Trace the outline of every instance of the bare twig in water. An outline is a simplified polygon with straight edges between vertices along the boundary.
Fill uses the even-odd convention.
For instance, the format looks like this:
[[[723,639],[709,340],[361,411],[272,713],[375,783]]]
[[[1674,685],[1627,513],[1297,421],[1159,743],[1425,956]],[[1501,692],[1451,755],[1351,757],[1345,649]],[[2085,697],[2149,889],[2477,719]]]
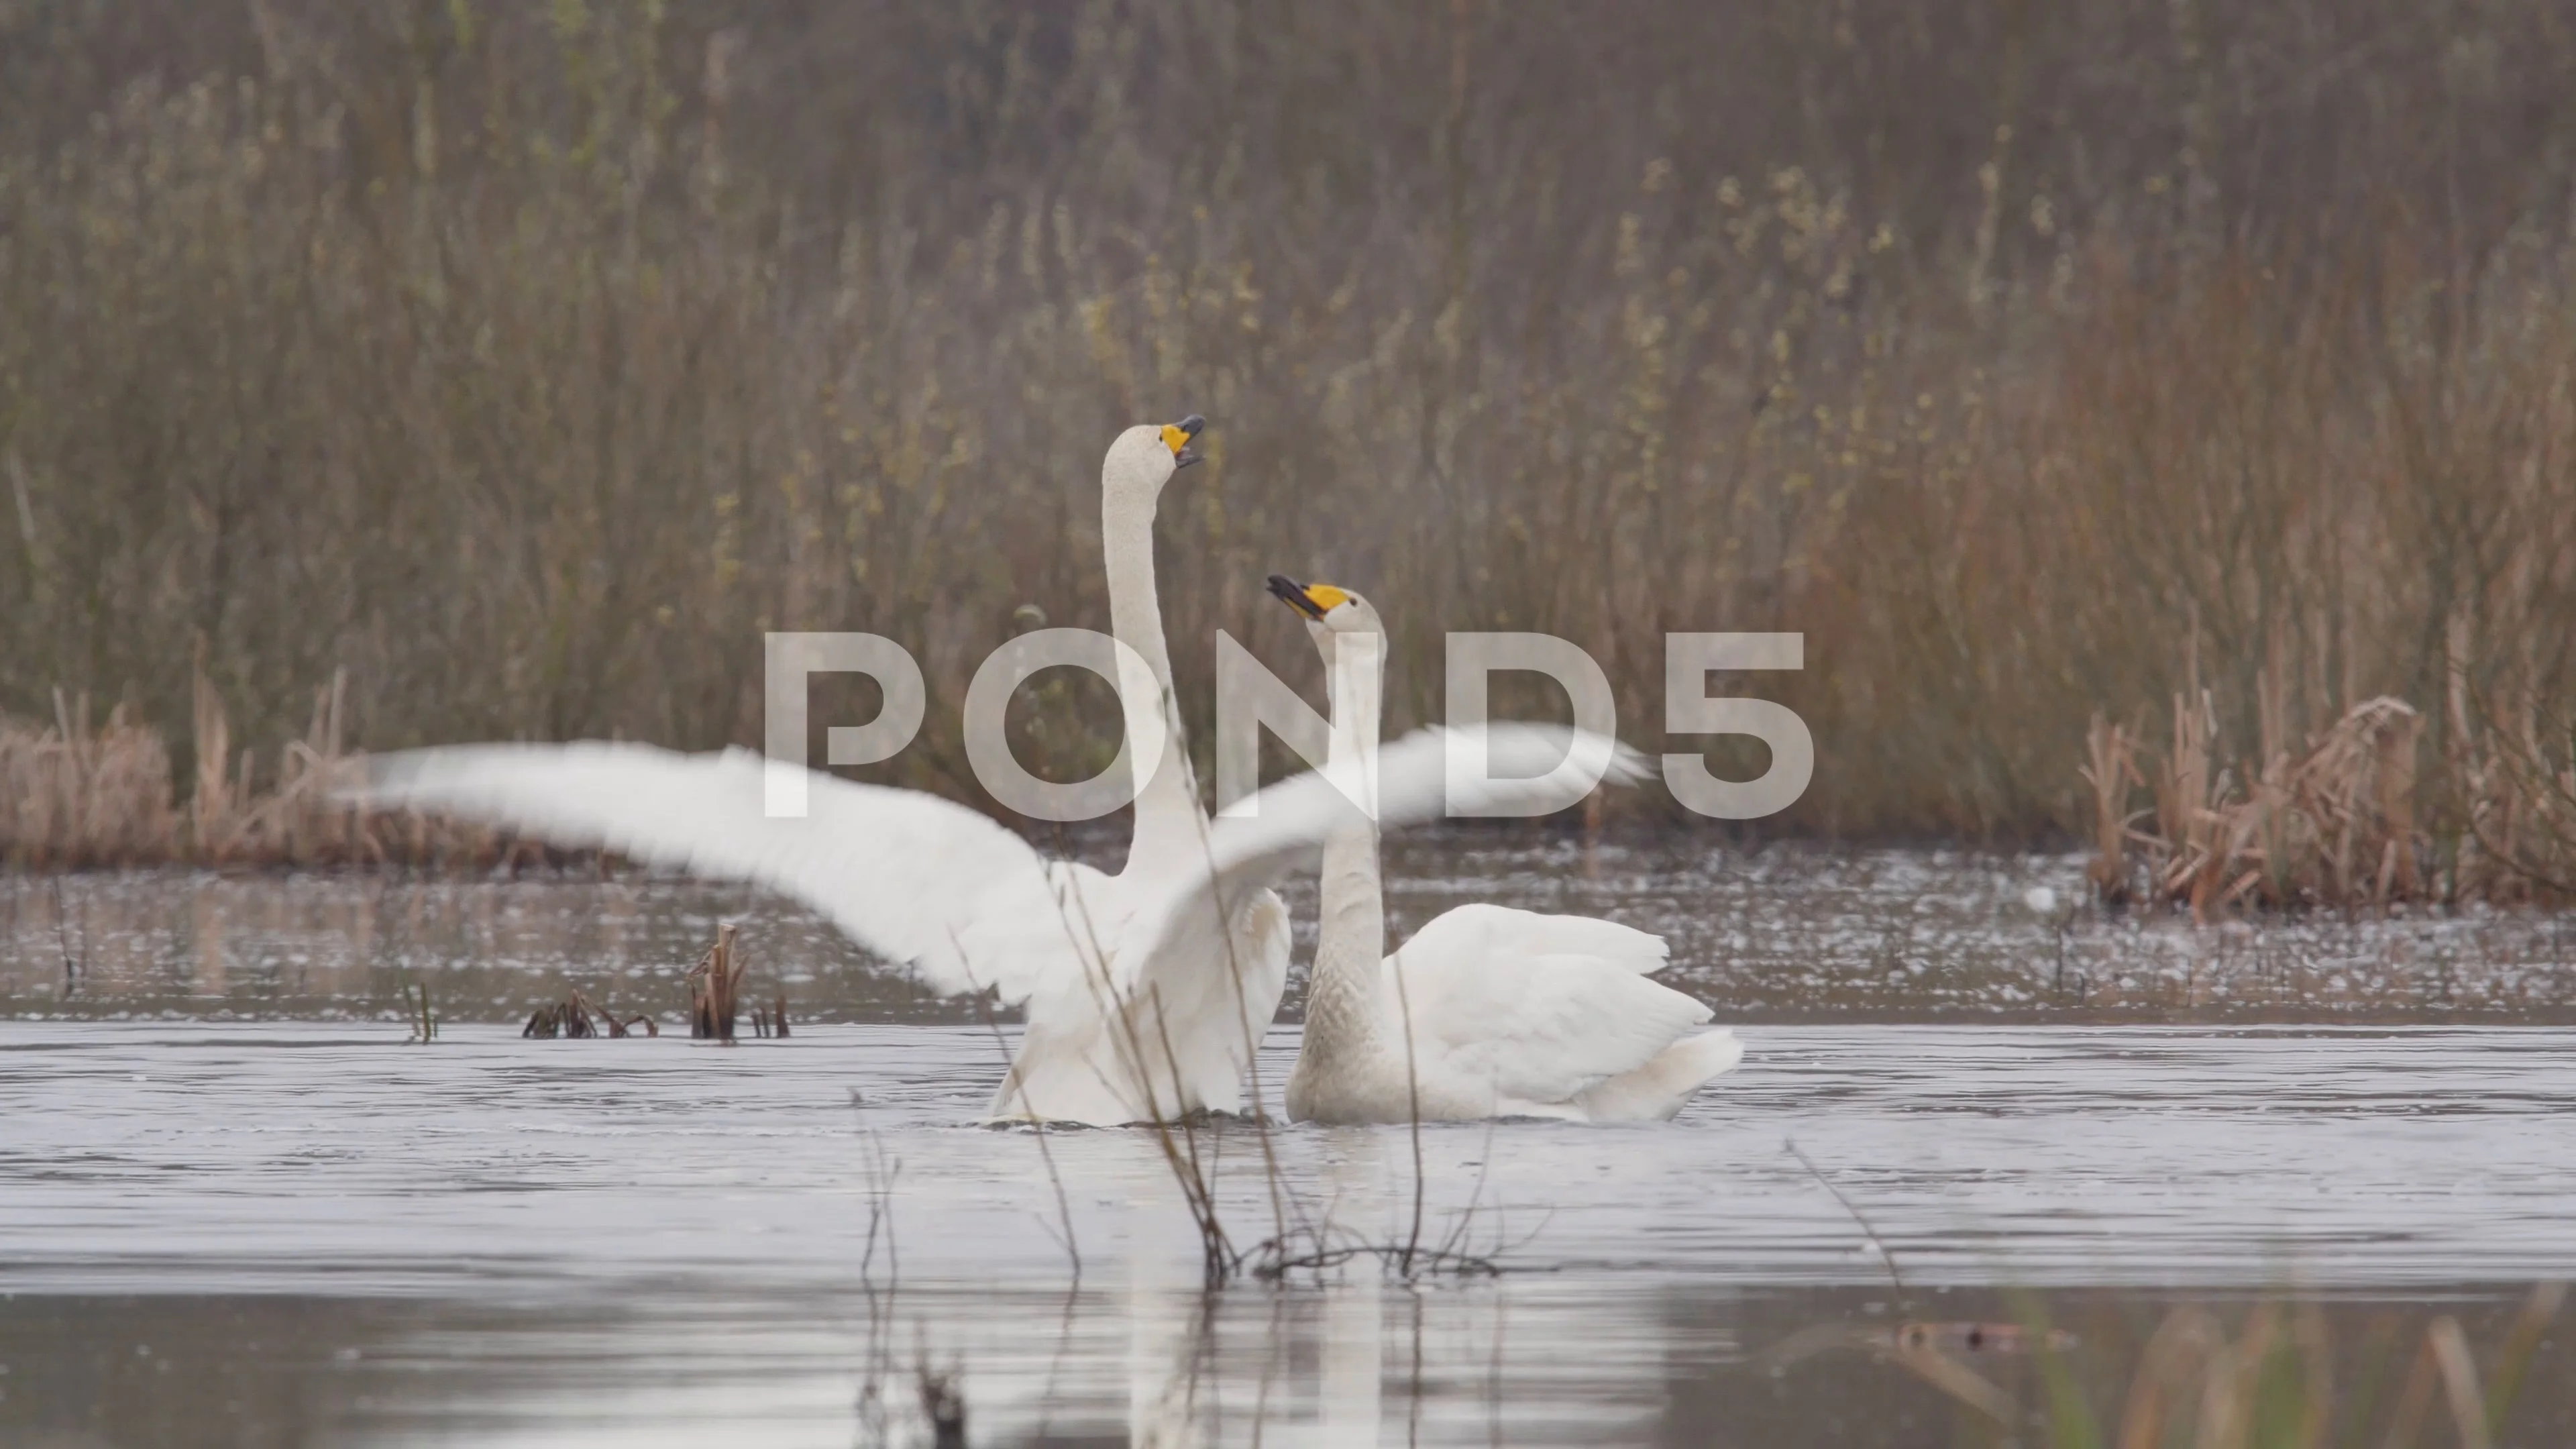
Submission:
[[[887,1266],[887,1283],[884,1291],[890,1296],[900,1281],[893,1204],[901,1167],[900,1159],[888,1156],[880,1139],[872,1129],[867,1131],[864,1164],[868,1215],[860,1271],[863,1290],[874,1296],[874,1271],[879,1242],[882,1236]]]
[[[925,1362],[916,1366],[915,1374],[917,1391],[923,1413],[932,1428],[934,1449],[966,1449],[966,1410],[959,1369],[934,1370]]]
[[[541,1005],[532,1014],[522,1033],[523,1037],[540,1039],[571,1038],[628,1038],[639,1025],[647,1036],[658,1037],[658,1025],[648,1013],[624,1017],[590,1004],[578,988],[572,988],[563,1000]]]
[[[893,1333],[896,1290],[900,1283],[892,1199],[900,1174],[900,1160],[889,1157],[873,1129],[864,1129],[863,1167],[867,1216],[860,1267],[860,1284],[866,1307],[866,1325],[861,1370],[861,1385],[855,1406],[863,1444],[892,1444],[885,1387],[894,1378]],[[881,1290],[875,1272],[881,1241],[885,1257],[886,1279]],[[860,1106],[858,1093],[852,1092],[852,1107]]]
[[[70,1000],[77,991],[81,974],[71,947],[61,877],[56,875],[49,878],[52,900],[54,925],[63,973],[62,999]],[[81,957],[86,958],[86,933],[84,929],[84,947]]]
[[[426,1044],[436,1039],[437,1023],[425,979],[402,985],[401,992],[412,1033],[408,1040],[415,1044]]]
[[[1402,1277],[1411,1278],[1415,1252],[1419,1247],[1423,1222],[1425,1187],[1425,1174],[1422,1150],[1418,1073],[1409,1004],[1409,995],[1400,954],[1395,975],[1406,1048],[1410,1147],[1414,1181],[1413,1203],[1410,1229],[1401,1264]]]
[[[543,1004],[533,1012],[522,1033],[524,1038],[553,1039],[560,1037],[589,1038],[601,1035],[591,1016],[590,1009],[575,989],[563,1001]]]
[[[546,1003],[536,1009],[523,1029],[523,1038],[538,1039],[555,1039],[559,1037],[587,1038],[599,1035],[578,995],[574,993],[561,1002]]]
[[[1859,1227],[1882,1262],[1894,1287],[1901,1308],[1910,1305],[1910,1295],[1892,1253],[1868,1219],[1834,1182],[1821,1171],[1792,1140],[1784,1139],[1784,1147],[1834,1198]]]
[[[1489,1177],[1495,1131],[1498,1125],[1496,1119],[1488,1119],[1484,1141],[1476,1164],[1478,1171],[1466,1208],[1457,1215],[1436,1251],[1443,1256],[1454,1255],[1461,1247],[1472,1224]]]

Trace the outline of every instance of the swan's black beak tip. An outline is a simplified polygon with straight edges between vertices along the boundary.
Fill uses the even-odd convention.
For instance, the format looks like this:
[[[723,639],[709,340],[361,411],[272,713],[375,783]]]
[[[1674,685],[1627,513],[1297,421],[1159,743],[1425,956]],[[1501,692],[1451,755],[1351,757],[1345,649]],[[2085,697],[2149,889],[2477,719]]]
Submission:
[[[1268,577],[1267,588],[1270,593],[1309,618],[1321,618],[1322,612],[1308,595],[1305,586],[1297,583],[1283,575],[1273,574]]]
[[[1191,414],[1178,423],[1165,425],[1162,430],[1163,442],[1172,449],[1175,472],[1202,461],[1202,456],[1187,444],[1206,427],[1206,419],[1201,415]]]

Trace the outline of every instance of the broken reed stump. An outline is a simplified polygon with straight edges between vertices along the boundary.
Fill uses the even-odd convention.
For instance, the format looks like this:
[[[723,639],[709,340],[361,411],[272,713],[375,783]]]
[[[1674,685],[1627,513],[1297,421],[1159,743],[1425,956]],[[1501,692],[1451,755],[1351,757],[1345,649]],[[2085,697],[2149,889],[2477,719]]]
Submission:
[[[634,1027],[641,1026],[647,1036],[658,1036],[658,1024],[647,1014],[624,1019],[590,1006],[576,988],[564,1001],[540,1006],[532,1015],[522,1034],[524,1038],[622,1038],[631,1035]]]
[[[687,977],[691,998],[691,1035],[693,1039],[714,1039],[729,1043],[734,1042],[737,1017],[737,990],[747,964],[736,947],[737,926],[729,923],[720,926],[718,938]]]
[[[739,990],[748,962],[736,943],[737,926],[720,925],[718,939],[687,976],[691,1000],[691,1036],[696,1039],[715,1039],[729,1044],[735,1041],[740,1011]],[[783,989],[769,1005],[753,1004],[750,1015],[756,1037],[785,1038],[791,1034]]]

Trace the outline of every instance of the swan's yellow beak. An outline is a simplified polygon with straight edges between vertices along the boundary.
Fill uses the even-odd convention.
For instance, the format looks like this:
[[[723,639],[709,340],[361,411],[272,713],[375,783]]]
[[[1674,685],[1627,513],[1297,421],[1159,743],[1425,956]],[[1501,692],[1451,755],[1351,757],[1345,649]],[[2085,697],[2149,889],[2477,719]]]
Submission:
[[[1326,613],[1347,601],[1350,596],[1343,590],[1327,584],[1301,585],[1281,575],[1271,575],[1267,584],[1269,592],[1310,619],[1321,620]]]
[[[1203,416],[1191,414],[1176,424],[1165,424],[1161,430],[1161,439],[1174,455],[1176,471],[1201,461],[1201,457],[1188,445],[1207,424]]]

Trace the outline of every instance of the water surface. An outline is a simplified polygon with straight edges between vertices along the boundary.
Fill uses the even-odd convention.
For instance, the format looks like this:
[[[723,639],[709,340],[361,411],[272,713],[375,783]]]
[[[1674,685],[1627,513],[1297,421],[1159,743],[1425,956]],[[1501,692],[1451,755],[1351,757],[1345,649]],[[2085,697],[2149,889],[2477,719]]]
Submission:
[[[1196,1239],[1161,1146],[1149,1133],[976,1127],[1017,1030],[923,998],[802,912],[750,892],[642,877],[481,881],[151,873],[0,882],[0,1444],[930,1443],[922,1378],[954,1380],[974,1443],[1984,1443],[1983,1422],[1886,1353],[1900,1324],[2058,1324],[2076,1336],[2059,1360],[2113,1420],[2144,1339],[2180,1304],[2208,1305],[2229,1333],[2286,1304],[2351,1385],[2383,1379],[2445,1312],[2490,1356],[2532,1283],[2576,1277],[2576,1028],[2559,920],[2509,914],[2317,917],[2199,927],[2164,917],[2041,916],[2023,898],[2036,885],[2072,895],[2076,862],[1905,854],[1727,853],[1452,840],[1398,855],[1391,903],[1410,922],[1467,897],[1614,915],[1670,934],[1680,983],[1738,1024],[1748,1056],[1670,1125],[1442,1124],[1407,1131],[1212,1124],[1194,1138],[1238,1248],[1300,1223],[1373,1244],[1451,1246],[1501,1272],[1392,1283],[1370,1268],[1203,1293]],[[526,1041],[513,1023],[565,990],[677,1025],[682,974],[721,920],[742,920],[760,987],[789,996],[797,1034],[729,1047],[663,1038]],[[2563,1328],[2541,1346],[2505,1444],[2576,1440],[2576,1371]],[[2024,1405],[2043,1400],[2034,1356],[1990,1343],[1959,1357]],[[437,1043],[406,1044],[396,990],[427,983],[444,1019]],[[1294,1001],[1263,1052],[1271,1101],[1295,1051]]]

